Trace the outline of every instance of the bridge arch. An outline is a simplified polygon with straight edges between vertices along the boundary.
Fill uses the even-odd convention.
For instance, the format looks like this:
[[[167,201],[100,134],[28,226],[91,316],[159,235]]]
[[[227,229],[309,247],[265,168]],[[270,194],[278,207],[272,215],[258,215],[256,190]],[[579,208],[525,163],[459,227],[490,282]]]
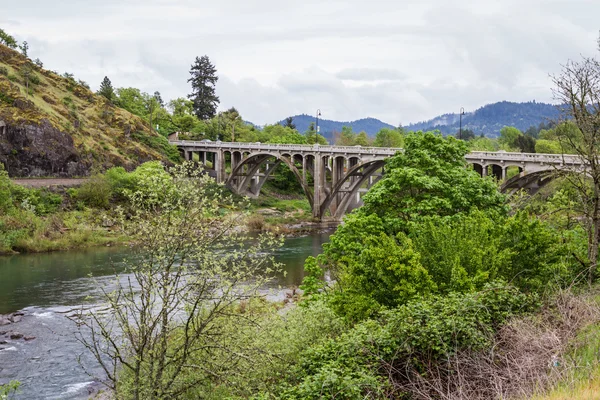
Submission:
[[[313,196],[303,176],[298,170],[295,165],[291,154],[282,154],[267,152],[263,152],[245,156],[238,164],[232,167],[231,172],[226,180],[225,184],[239,194],[245,194],[254,197],[258,196],[262,187],[271,175],[274,170],[282,163],[288,166],[300,184],[312,207],[313,203]],[[276,159],[271,168],[266,168],[263,176],[257,176],[258,171],[263,166],[274,159]]]
[[[375,160],[359,164],[349,168],[346,174],[332,186],[331,190],[323,202],[320,207],[320,215],[324,216],[328,208],[333,218],[340,219],[345,213],[361,187],[374,173],[385,165],[385,160]],[[340,199],[336,199],[340,194],[342,195]],[[344,188],[347,183],[349,187]]]

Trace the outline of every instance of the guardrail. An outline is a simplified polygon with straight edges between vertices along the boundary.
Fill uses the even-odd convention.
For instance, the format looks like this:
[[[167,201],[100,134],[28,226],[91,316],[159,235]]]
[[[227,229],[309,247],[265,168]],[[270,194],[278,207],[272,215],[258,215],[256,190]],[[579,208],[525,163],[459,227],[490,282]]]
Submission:
[[[369,154],[392,155],[399,151],[403,151],[403,148],[386,148],[376,147],[348,146],[312,145],[290,144],[271,144],[240,142],[198,141],[181,140],[177,141],[169,141],[170,145],[175,145],[183,147],[199,147],[220,149],[251,150],[284,150],[335,153],[354,153]]]

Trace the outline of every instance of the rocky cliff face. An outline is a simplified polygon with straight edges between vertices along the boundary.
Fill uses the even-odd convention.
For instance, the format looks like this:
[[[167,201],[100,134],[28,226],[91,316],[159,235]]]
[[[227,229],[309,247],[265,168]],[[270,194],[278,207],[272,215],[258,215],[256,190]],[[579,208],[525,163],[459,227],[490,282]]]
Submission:
[[[38,125],[23,123],[17,125],[4,122],[0,120],[0,163],[3,163],[10,176],[18,177],[37,176],[60,176],[67,177],[88,175],[91,163],[81,159],[76,150],[71,136],[53,127],[48,120],[44,120]]]

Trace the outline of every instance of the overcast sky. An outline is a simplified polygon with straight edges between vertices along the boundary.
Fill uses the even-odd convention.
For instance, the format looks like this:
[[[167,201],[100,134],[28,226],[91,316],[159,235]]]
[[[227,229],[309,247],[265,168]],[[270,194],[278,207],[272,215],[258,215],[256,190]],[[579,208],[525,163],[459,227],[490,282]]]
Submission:
[[[0,1],[0,27],[30,44],[30,58],[39,57],[48,69],[70,72],[96,89],[106,74],[116,87],[137,87],[146,92],[160,91],[166,100],[187,95],[191,91],[187,81],[190,66],[196,56],[208,55],[218,70],[217,94],[221,100],[220,110],[235,106],[246,120],[259,124],[272,123],[294,114],[313,114],[320,108],[324,119],[353,120],[371,116],[395,125],[425,120],[443,113],[458,111],[462,105],[468,112],[488,103],[504,100],[552,102],[550,74],[558,72],[566,59],[596,54],[600,9],[600,0],[347,0],[343,1],[235,0],[56,0]]]

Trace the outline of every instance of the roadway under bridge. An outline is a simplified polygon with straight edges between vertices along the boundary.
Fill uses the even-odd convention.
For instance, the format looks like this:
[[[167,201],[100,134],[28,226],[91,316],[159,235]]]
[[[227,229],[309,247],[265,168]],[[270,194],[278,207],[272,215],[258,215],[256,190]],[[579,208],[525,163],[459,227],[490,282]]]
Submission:
[[[284,164],[290,169],[300,183],[309,202],[315,219],[331,218],[340,220],[346,212],[361,205],[361,195],[369,190],[385,173],[385,160],[403,150],[399,148],[384,148],[353,146],[332,146],[199,141],[175,140],[169,144],[176,145],[185,160],[199,160],[219,183],[223,183],[236,193],[254,198],[258,197],[262,187],[279,165]],[[568,155],[495,152],[471,152],[464,158],[482,176],[492,175],[502,183],[502,191],[509,193],[522,189],[534,193],[552,178],[557,170],[584,169],[579,156]],[[517,173],[511,179],[506,180],[510,167]]]

